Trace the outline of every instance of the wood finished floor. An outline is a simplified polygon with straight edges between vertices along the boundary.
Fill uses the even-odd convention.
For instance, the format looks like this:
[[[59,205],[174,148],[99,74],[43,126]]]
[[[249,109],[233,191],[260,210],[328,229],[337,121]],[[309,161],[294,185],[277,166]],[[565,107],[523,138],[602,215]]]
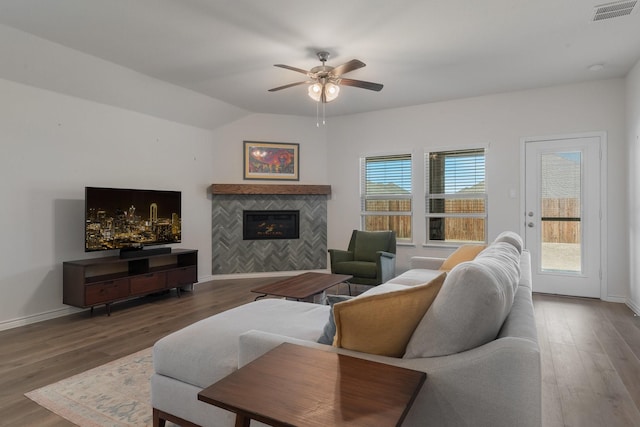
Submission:
[[[161,337],[203,318],[253,300],[256,295],[250,292],[251,288],[278,278],[261,278],[210,282],[197,285],[194,291],[177,298],[175,294],[152,297],[114,305],[112,316],[107,318],[103,309],[97,309],[91,318],[87,312],[0,332],[0,426],[45,426],[65,427],[74,425],[25,398],[24,393],[148,347]],[[534,303],[542,357],[543,395],[543,426],[640,426],[640,320],[624,305],[594,300],[535,295]]]
[[[543,386],[542,390],[543,412],[543,426],[640,426],[640,319],[625,305],[594,300],[541,295],[534,295],[534,303],[541,353]]]

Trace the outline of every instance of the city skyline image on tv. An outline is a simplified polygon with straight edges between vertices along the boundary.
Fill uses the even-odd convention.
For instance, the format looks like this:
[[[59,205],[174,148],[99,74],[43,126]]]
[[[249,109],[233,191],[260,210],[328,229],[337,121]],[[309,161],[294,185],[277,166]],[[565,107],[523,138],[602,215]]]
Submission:
[[[181,191],[171,191],[86,187],[85,192],[85,251],[96,251],[129,248],[141,248],[148,245],[155,245],[181,242]]]

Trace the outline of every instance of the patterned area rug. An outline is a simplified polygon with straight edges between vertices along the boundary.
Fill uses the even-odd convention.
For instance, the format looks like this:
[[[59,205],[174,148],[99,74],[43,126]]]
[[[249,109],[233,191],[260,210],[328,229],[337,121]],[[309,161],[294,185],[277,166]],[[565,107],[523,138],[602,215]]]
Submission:
[[[30,399],[60,416],[82,427],[99,427],[152,426],[152,408],[150,402],[150,378],[153,370],[151,348],[144,350],[25,394]]]

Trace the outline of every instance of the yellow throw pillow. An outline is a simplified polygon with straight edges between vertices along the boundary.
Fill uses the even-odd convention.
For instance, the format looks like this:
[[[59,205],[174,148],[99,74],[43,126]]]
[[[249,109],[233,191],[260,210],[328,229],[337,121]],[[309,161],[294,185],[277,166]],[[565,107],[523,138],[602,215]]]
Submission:
[[[486,245],[465,244],[461,246],[448,257],[445,260],[439,269],[439,270],[444,271],[448,271],[452,270],[455,266],[463,262],[472,261],[480,252],[486,248]]]
[[[335,346],[367,353],[395,357],[402,357],[409,341],[415,329],[434,300],[443,284],[446,275],[445,271],[428,283],[397,291],[388,292],[355,298],[348,301],[338,303],[333,306],[333,312],[336,325],[336,332],[333,344]]]

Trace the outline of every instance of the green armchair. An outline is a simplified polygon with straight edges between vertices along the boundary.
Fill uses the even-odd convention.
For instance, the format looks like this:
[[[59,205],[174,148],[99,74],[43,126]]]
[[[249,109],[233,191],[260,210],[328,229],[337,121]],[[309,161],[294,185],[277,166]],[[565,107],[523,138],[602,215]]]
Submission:
[[[346,274],[354,276],[349,283],[374,286],[384,283],[395,276],[396,252],[396,236],[394,231],[378,231],[372,232],[353,230],[347,251],[329,248],[331,272],[335,274]]]

